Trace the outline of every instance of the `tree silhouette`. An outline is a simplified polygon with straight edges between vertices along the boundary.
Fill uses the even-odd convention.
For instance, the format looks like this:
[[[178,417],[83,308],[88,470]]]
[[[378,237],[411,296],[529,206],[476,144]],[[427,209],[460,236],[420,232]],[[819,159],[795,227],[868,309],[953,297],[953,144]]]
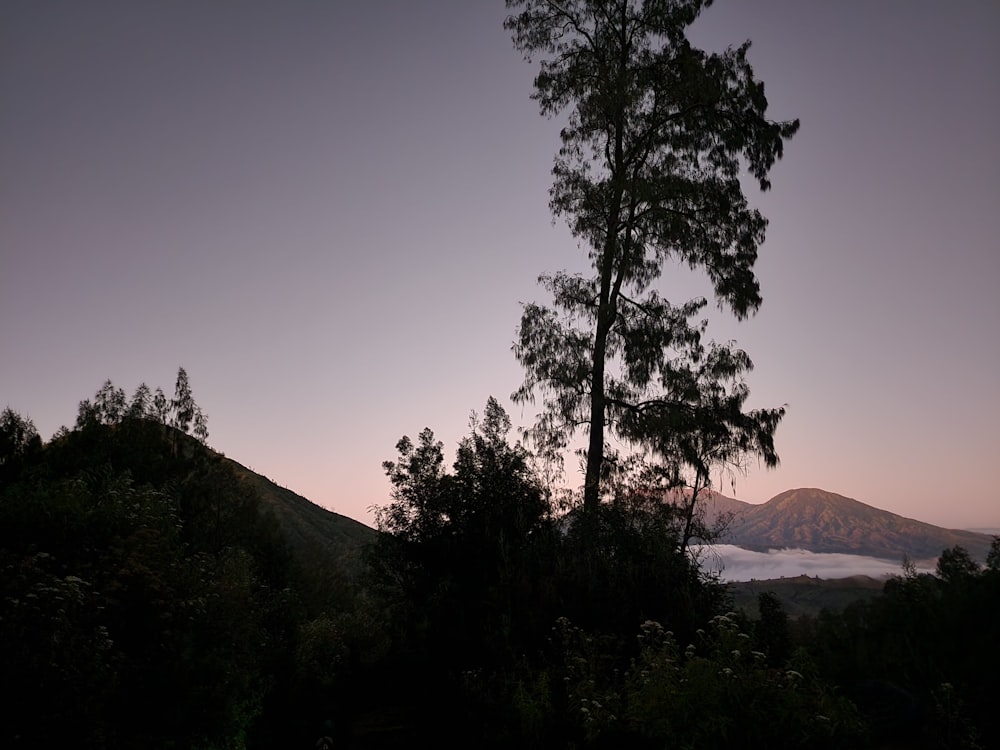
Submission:
[[[937,562],[936,569],[937,576],[949,584],[956,584],[973,579],[980,573],[981,567],[969,554],[967,550],[959,545],[955,545],[942,551]]]
[[[31,446],[37,444],[40,448],[40,439],[32,420],[22,416],[7,406],[0,415],[0,465],[12,458],[23,455],[28,452]]]
[[[166,424],[169,411],[169,405],[162,388],[157,387],[154,394],[152,403],[153,407],[153,415],[161,424]]]
[[[207,417],[199,406],[196,406],[194,411],[193,426],[193,435],[203,444],[207,444],[208,433],[207,422]]]
[[[753,367],[746,353],[733,347],[714,344],[706,348],[699,344],[690,350],[689,361],[676,363],[669,375],[670,391],[644,402],[624,405],[619,432],[632,440],[648,447],[659,462],[652,468],[670,488],[682,488],[683,492],[675,494],[682,510],[681,550],[686,550],[693,537],[700,537],[708,541],[712,534],[701,521],[700,502],[706,490],[711,489],[711,473],[715,468],[737,472],[743,471],[749,457],[757,456],[771,469],[779,463],[774,444],[774,434],[785,412],[784,408],[743,410],[750,391],[741,377]]]
[[[175,395],[170,404],[172,413],[171,426],[176,428],[185,433],[189,432],[191,424],[195,417],[196,407],[192,394],[187,374],[182,366],[178,370],[175,388]]]
[[[152,408],[152,395],[148,386],[143,382],[137,388],[129,404],[127,414],[130,419],[141,419],[149,416]]]
[[[99,415],[99,421],[105,424],[111,425],[120,423],[127,414],[126,396],[124,390],[115,386],[109,378],[95,395],[94,405]]]
[[[42,446],[41,439],[32,420],[21,415],[7,406],[0,415],[0,483],[14,476],[17,472],[19,464],[30,455],[39,451]]]
[[[186,434],[193,434],[198,441],[207,445],[208,429],[206,415],[194,400],[187,373],[183,367],[178,369],[174,398],[168,401],[162,389],[158,387],[151,393],[149,386],[143,383],[138,386],[131,399],[127,400],[124,390],[115,386],[109,378],[91,399],[85,399],[79,403],[75,428],[80,430],[97,425],[113,426],[148,419],[173,428]],[[171,437],[172,450],[176,450],[177,444],[175,437]]]
[[[990,549],[987,555],[986,562],[986,569],[995,572],[1000,572],[1000,536],[994,535],[992,539]]]
[[[392,484],[392,501],[375,512],[381,536],[370,557],[379,586],[407,613],[405,621],[422,624],[421,647],[447,661],[502,659],[521,639],[536,615],[531,592],[536,583],[535,556],[549,528],[547,504],[524,447],[509,444],[510,419],[494,398],[489,399],[482,418],[473,415],[470,434],[460,442],[452,472],[445,467],[443,447],[430,429],[423,429],[415,443],[406,436],[397,442],[398,459],[382,464]]]
[[[762,301],[753,268],[767,221],[747,204],[739,174],[745,167],[763,190],[769,188],[768,173],[799,121],[774,122],[766,119],[767,99],[747,60],[748,43],[711,55],[692,46],[684,35],[708,0],[609,0],[507,0],[512,13],[505,24],[522,54],[542,57],[533,95],[545,115],[567,114],[555,163],[550,207],[588,248],[594,274],[588,277],[559,273],[539,279],[553,295],[553,306],[525,305],[514,351],[525,370],[525,381],[513,396],[520,403],[543,395],[543,410],[532,434],[541,450],[558,453],[579,428],[589,428],[583,507],[592,512],[599,502],[607,430],[643,445],[649,437],[649,429],[629,430],[636,415],[656,413],[657,426],[680,429],[658,412],[673,412],[675,376],[696,362],[704,326],[690,322],[707,303],[701,298],[675,307],[653,288],[668,261],[677,261],[706,272],[719,303],[743,318],[756,310]]]
[[[78,430],[85,429],[91,426],[101,423],[102,415],[101,410],[89,399],[84,399],[78,403],[78,412],[75,427]]]

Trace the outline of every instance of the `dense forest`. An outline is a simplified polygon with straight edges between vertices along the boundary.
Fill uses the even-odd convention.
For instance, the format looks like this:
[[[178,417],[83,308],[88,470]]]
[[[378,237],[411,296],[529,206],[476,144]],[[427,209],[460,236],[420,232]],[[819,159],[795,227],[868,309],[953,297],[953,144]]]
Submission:
[[[726,589],[682,550],[685,510],[621,484],[601,507],[596,526],[579,523],[579,506],[569,508],[545,487],[532,454],[509,438],[510,420],[491,398],[449,464],[430,429],[398,442],[396,458],[384,464],[393,491],[363,556],[351,570],[288,534],[254,485],[207,445],[204,415],[198,437],[187,434],[198,412],[182,370],[175,398],[155,407],[142,385],[130,403],[110,382],[82,405],[77,423],[43,444],[30,421],[8,407],[0,419],[0,657],[7,711],[0,740],[5,747],[214,748],[312,747],[324,735],[341,747],[401,747],[416,741],[454,741],[494,747],[990,747],[1000,733],[994,706],[1000,632],[1000,539],[983,568],[960,548],[943,550],[936,575],[919,574],[908,565],[874,598],[813,618],[789,619],[775,595],[762,593],[752,617],[733,608]]]

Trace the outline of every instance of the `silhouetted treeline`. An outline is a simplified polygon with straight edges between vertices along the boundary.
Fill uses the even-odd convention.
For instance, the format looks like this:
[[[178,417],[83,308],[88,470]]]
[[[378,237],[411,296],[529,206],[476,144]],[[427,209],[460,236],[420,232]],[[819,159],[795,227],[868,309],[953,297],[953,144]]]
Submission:
[[[934,575],[919,572],[907,562],[901,575],[888,580],[880,597],[854,603],[839,613],[824,612],[817,618],[804,618],[796,624],[796,640],[812,653],[819,668],[856,701],[870,721],[875,740],[901,742],[916,748],[967,748],[1000,746],[1000,718],[997,713],[997,697],[1000,693],[1000,537],[995,537],[985,567],[980,566],[961,546],[943,550]]]
[[[315,546],[294,547],[250,483],[207,446],[149,414],[85,420],[43,445],[30,421],[8,408],[0,418],[0,658],[7,718],[0,727],[4,747],[165,748],[313,747],[319,735],[331,735],[339,746],[382,747],[450,741],[485,747],[829,747],[989,747],[998,730],[994,712],[1000,592],[1000,542],[982,568],[960,548],[944,551],[936,575],[919,575],[910,565],[876,599],[812,619],[790,620],[774,595],[760,595],[757,620],[732,610],[724,588],[683,551],[685,512],[629,485],[612,492],[591,523],[582,523],[578,504],[554,502],[526,448],[509,440],[509,418],[492,398],[449,464],[430,429],[397,444],[397,459],[385,463],[393,498],[377,513],[381,532],[365,557],[369,569],[359,588],[330,567],[334,555],[318,557]]]
[[[400,690],[386,700],[411,707],[410,730],[425,738],[459,740],[482,746],[565,747],[665,746],[729,747],[741,737],[746,746],[855,747],[864,729],[855,709],[808,667],[788,661],[786,621],[776,612],[761,626],[729,610],[724,588],[683,551],[685,510],[624,487],[599,507],[596,517],[582,515],[579,505],[556,509],[532,467],[532,457],[523,446],[508,443],[509,418],[491,398],[481,419],[474,419],[471,434],[461,442],[451,471],[445,464],[443,448],[429,429],[398,442],[399,459],[384,464],[393,486],[393,499],[377,516],[383,534],[370,552],[374,596],[384,603],[392,636],[385,663]]]

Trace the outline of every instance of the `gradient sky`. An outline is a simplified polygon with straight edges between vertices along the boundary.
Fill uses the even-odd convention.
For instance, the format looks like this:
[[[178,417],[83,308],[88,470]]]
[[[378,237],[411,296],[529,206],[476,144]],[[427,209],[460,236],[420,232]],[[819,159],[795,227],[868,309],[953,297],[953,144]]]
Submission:
[[[541,271],[584,270],[587,256],[546,207],[558,123],[541,118],[529,97],[534,68],[520,59],[503,28],[502,0],[234,1],[190,2],[7,0],[0,10],[0,401],[31,417],[46,440],[107,377],[130,393],[142,380],[171,392],[178,365],[187,368],[196,400],[209,415],[210,445],[327,508],[370,523],[370,506],[387,501],[389,487],[381,468],[400,436],[431,426],[450,450],[492,393],[522,426],[533,416],[508,402],[522,375],[510,349],[522,302],[546,299],[534,281]],[[697,44],[714,50],[752,38],[751,60],[766,85],[774,118],[800,117],[803,125],[772,174],[773,191],[752,197],[772,222],[757,266],[765,303],[756,317],[742,324],[713,313],[713,336],[736,339],[754,359],[752,406],[789,405],[777,437],[782,466],[774,471],[755,470],[722,490],[747,502],[762,502],[785,489],[815,485],[909,517],[947,526],[1000,526],[1000,29],[1000,4],[994,2],[719,0],[692,29]],[[670,267],[661,288],[675,302],[710,291],[701,277]]]

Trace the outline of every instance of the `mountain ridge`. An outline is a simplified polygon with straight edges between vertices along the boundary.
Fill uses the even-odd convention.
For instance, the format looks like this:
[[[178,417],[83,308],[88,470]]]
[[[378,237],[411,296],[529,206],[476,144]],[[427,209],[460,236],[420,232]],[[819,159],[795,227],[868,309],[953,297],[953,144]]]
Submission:
[[[840,553],[894,560],[926,560],[938,557],[943,550],[960,544],[975,559],[985,561],[992,539],[990,535],[959,529],[948,529],[893,513],[840,494],[814,487],[788,489],[764,503],[752,504],[710,490],[700,501],[708,524],[730,517],[718,541],[757,551],[796,548],[818,553]],[[293,547],[323,556],[353,578],[362,569],[361,550],[379,533],[363,523],[329,510],[249,469],[231,458],[222,457],[232,470],[258,494],[264,508],[274,514],[286,537]]]

